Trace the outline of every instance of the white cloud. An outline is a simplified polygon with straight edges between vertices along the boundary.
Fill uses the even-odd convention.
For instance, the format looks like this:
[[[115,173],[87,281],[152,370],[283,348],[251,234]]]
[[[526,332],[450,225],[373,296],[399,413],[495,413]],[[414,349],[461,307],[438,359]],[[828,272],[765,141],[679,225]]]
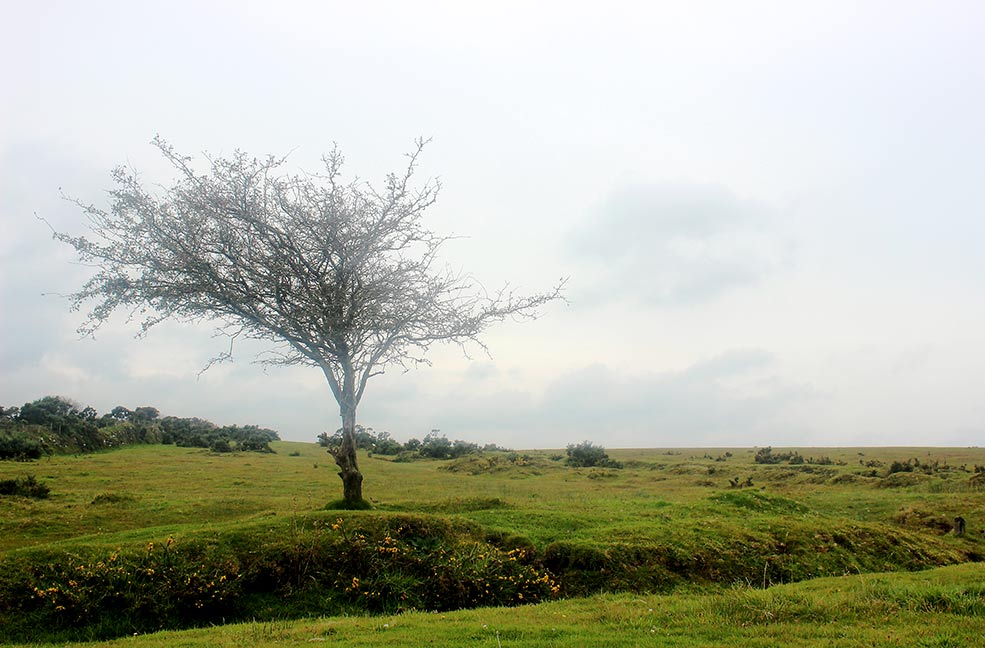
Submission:
[[[418,428],[437,427],[450,436],[477,440],[493,438],[517,447],[561,447],[583,437],[612,446],[631,447],[687,445],[697,438],[727,445],[738,445],[745,439],[764,439],[777,436],[775,420],[788,407],[810,397],[810,391],[776,376],[775,358],[763,350],[733,350],[675,371],[623,373],[601,363],[582,366],[555,376],[540,394],[503,385],[478,388],[466,370],[459,386],[448,390],[420,390],[410,411],[405,412],[402,420],[390,419],[377,410],[366,412],[377,428],[388,428],[405,437],[399,425],[413,420]],[[426,410],[433,418],[424,420],[417,416]]]
[[[739,199],[723,187],[680,183],[624,186],[614,191],[594,211],[590,220],[574,231],[567,243],[568,259],[577,259],[586,270],[576,278],[583,286],[579,296],[592,302],[619,300],[658,305],[678,305],[710,300],[733,290],[754,285],[789,262],[790,243],[784,239],[778,214],[765,204]]]

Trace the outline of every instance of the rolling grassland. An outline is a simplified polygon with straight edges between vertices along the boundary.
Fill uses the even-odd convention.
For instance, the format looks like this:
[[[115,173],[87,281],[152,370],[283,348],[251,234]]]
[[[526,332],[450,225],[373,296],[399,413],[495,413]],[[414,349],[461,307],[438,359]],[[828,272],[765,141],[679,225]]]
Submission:
[[[622,468],[571,468],[557,451],[484,453],[449,461],[396,461],[391,457],[361,456],[372,511],[325,511],[340,489],[331,459],[315,444],[275,442],[276,454],[219,453],[169,446],[134,446],[102,453],[0,464],[0,479],[33,476],[51,489],[48,499],[0,496],[0,643],[98,641],[92,645],[164,646],[287,645],[342,641],[350,645],[536,646],[976,645],[985,630],[985,471],[985,450],[929,448],[772,449],[765,464],[762,448],[609,450]],[[961,536],[952,527],[958,516],[968,525]]]

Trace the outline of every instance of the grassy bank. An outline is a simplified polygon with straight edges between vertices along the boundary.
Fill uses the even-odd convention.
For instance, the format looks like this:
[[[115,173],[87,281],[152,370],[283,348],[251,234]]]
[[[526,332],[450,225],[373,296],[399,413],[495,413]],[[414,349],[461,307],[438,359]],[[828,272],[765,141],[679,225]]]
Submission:
[[[710,594],[682,593],[667,595],[609,594],[515,608],[484,608],[445,613],[406,613],[398,615],[342,617],[252,622],[177,632],[165,632],[86,644],[90,648],[228,647],[248,645],[262,647],[331,644],[366,647],[411,646],[534,648],[549,646],[593,646],[603,648],[649,646],[706,648],[725,646],[771,647],[780,645],[798,647],[910,646],[934,648],[979,645],[985,629],[985,571],[980,565],[963,565],[916,573],[844,576],[775,587],[765,590],[739,586]]]

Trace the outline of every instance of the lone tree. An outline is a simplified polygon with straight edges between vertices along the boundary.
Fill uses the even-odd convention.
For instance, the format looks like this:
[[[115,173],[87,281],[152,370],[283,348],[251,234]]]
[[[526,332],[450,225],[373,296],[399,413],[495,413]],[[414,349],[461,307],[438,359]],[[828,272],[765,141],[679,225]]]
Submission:
[[[162,320],[215,321],[231,347],[212,361],[229,359],[233,340],[240,337],[271,341],[274,347],[258,361],[270,364],[311,365],[321,369],[339,406],[343,432],[342,443],[331,450],[342,480],[344,501],[353,506],[362,504],[362,475],[358,469],[355,438],[356,412],[370,378],[395,365],[406,368],[426,361],[426,352],[437,342],[482,344],[478,336],[491,324],[510,317],[534,318],[541,306],[560,297],[563,281],[548,292],[522,296],[505,289],[489,296],[469,277],[436,263],[436,254],[449,237],[436,234],[422,225],[422,215],[435,201],[440,183],[429,180],[416,190],[409,185],[425,142],[418,139],[404,172],[387,176],[382,190],[365,183],[342,181],[343,157],[337,148],[322,158],[325,169],[320,175],[283,173],[284,158],[255,158],[237,150],[231,157],[208,157],[208,174],[195,173],[191,158],[180,155],[158,136],[152,142],[179,173],[175,183],[152,194],[130,168],[116,167],[109,211],[75,200],[87,216],[92,237],[75,237],[55,231],[52,236],[74,247],[82,261],[98,270],[71,298],[73,311],[95,301],[79,333],[92,334],[118,307],[142,318],[140,335]]]

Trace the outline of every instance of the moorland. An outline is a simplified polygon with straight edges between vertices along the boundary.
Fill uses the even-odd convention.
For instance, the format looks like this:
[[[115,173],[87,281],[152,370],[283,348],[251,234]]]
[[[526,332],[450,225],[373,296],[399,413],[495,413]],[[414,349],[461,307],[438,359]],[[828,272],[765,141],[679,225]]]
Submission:
[[[757,448],[608,450],[610,461],[595,467],[571,467],[563,450],[478,452],[446,460],[360,453],[371,511],[327,510],[341,487],[331,457],[317,444],[273,441],[270,452],[219,452],[206,448],[142,443],[94,453],[57,454],[30,461],[0,461],[0,480],[30,480],[47,488],[47,497],[0,496],[0,643],[91,642],[93,646],[154,646],[291,645],[339,641],[350,645],[559,646],[977,645],[985,629],[985,448]],[[954,526],[959,516],[967,524],[962,535]]]

